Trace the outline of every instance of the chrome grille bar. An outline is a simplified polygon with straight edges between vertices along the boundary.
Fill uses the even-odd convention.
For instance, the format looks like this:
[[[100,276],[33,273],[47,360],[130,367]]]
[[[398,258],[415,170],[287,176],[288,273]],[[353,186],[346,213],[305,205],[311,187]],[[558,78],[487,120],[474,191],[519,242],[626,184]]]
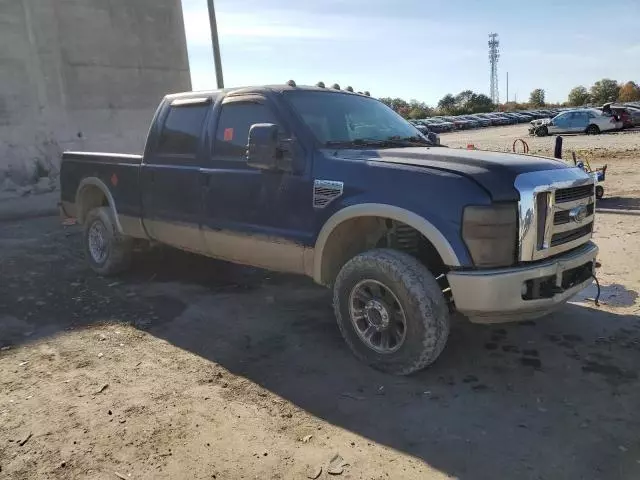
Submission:
[[[520,174],[517,178],[514,185],[520,194],[519,259],[525,262],[543,259],[574,248],[589,241],[592,235],[595,203],[594,180],[578,167]]]

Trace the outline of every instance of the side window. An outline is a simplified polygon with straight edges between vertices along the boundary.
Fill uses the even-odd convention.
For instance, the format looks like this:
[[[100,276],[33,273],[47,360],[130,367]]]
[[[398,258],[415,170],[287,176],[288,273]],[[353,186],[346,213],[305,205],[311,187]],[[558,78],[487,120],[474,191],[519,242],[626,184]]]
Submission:
[[[210,104],[199,104],[197,105],[188,105],[171,107],[164,124],[160,137],[158,145],[158,154],[186,155],[195,156],[197,151],[199,140],[208,109],[210,108]]]
[[[278,123],[274,115],[266,105],[259,103],[251,102],[239,103],[229,103],[222,106],[217,128],[214,150],[214,155],[225,159],[243,161],[246,159],[246,153],[248,141],[248,136],[250,128],[253,124],[262,123]]]
[[[563,125],[568,122],[570,114],[569,113],[565,113],[557,116],[553,119],[555,124],[559,125]]]

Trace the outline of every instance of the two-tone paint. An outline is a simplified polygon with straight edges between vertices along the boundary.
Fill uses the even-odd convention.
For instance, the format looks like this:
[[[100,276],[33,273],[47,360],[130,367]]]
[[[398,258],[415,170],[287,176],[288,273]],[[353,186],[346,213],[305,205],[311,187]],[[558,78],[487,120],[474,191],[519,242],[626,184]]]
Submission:
[[[416,229],[434,246],[446,267],[452,271],[473,270],[473,262],[461,235],[462,216],[465,206],[520,201],[520,194],[514,183],[522,173],[567,169],[564,163],[544,158],[488,152],[456,150],[438,147],[333,150],[320,145],[286,100],[287,86],[278,86],[168,95],[161,103],[153,119],[144,153],[140,156],[69,152],[63,155],[61,175],[62,205],[66,213],[82,220],[87,208],[84,194],[92,189],[103,192],[105,202],[112,210],[122,234],[153,240],[197,253],[238,263],[312,276],[317,283],[326,284],[331,281],[323,270],[323,256],[332,232],[346,220],[364,217],[381,217],[399,221]],[[284,135],[292,140],[292,169],[286,173],[251,168],[246,162],[228,161],[217,156],[214,141],[222,105],[232,102],[258,102],[266,105],[277,119]],[[157,148],[159,136],[171,106],[190,102],[210,105],[200,138],[196,156],[162,155]],[[355,95],[348,92],[334,92],[343,95]],[[319,201],[318,195],[330,196]]]

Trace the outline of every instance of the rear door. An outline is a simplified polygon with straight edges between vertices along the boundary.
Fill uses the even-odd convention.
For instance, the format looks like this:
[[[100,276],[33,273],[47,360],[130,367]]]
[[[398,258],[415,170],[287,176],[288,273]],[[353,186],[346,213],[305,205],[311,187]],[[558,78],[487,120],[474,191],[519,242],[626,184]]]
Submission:
[[[206,253],[207,251],[199,223],[202,213],[202,192],[200,171],[203,155],[201,138],[206,121],[211,109],[210,98],[200,98],[185,100],[174,100],[159,117],[161,127],[155,144],[149,148],[141,173],[140,181],[143,205],[144,225],[150,237],[160,242],[198,253]]]
[[[589,115],[585,112],[572,112],[572,116],[570,122],[570,131],[574,133],[580,133],[585,132],[589,123]]]

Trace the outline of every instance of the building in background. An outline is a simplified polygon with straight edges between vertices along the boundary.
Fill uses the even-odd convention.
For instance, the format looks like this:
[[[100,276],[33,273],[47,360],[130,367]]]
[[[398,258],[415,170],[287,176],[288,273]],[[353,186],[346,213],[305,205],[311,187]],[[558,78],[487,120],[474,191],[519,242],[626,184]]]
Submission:
[[[7,176],[19,184],[32,180],[42,171],[57,171],[61,150],[74,149],[136,153],[142,151],[150,120],[161,97],[168,92],[191,90],[181,0],[0,0],[0,185]]]

